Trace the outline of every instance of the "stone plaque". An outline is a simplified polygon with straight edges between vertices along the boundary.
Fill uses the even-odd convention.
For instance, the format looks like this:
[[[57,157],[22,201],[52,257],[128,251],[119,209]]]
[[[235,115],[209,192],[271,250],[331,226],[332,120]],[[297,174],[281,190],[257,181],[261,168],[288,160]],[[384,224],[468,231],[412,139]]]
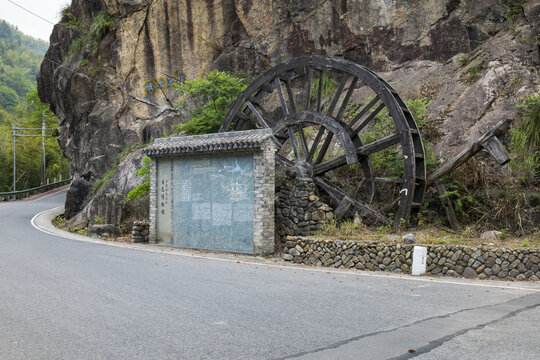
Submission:
[[[173,215],[174,245],[197,248],[211,249],[250,253],[254,251],[253,238],[253,203],[254,173],[253,154],[240,154],[214,155],[186,157],[174,160],[173,172],[175,181]]]

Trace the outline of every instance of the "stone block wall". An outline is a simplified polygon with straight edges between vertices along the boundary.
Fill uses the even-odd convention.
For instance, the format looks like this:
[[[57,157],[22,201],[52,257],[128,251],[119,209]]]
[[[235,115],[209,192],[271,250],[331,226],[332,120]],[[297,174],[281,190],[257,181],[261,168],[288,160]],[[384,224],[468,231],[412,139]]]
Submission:
[[[276,147],[274,142],[269,142],[263,147],[262,152],[257,152],[253,154],[254,164],[254,207],[253,232],[254,252],[261,254],[273,253],[275,247],[274,204],[275,180],[275,157]]]
[[[439,245],[421,245],[427,247],[427,275],[460,276],[470,278],[539,281],[540,277],[540,249],[516,248],[498,248],[491,246]],[[412,262],[412,256],[414,245],[336,240],[313,239],[296,236],[289,236],[284,243],[282,256],[285,260],[308,265],[332,267],[344,269],[351,268],[374,271],[391,271],[405,273],[410,273]]]
[[[149,238],[149,223],[146,221],[135,221],[133,225],[131,239],[132,242],[137,243],[148,242]]]
[[[282,238],[288,235],[312,235],[321,229],[325,221],[333,219],[334,215],[331,208],[320,200],[316,193],[316,186],[311,178],[297,178],[294,173],[289,173],[289,175],[280,182],[276,197],[276,224],[278,235]]]

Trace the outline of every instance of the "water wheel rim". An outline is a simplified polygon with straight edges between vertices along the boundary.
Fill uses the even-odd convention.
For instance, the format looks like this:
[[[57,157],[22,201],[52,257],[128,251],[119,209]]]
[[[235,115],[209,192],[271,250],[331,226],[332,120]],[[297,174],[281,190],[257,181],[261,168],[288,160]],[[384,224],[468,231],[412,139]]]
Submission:
[[[313,55],[297,58],[287,63],[281,64],[267,71],[248,86],[235,102],[221,125],[220,132],[240,129],[244,120],[255,114],[260,126],[283,132],[284,126],[287,122],[283,119],[298,119],[300,113],[293,103],[291,110],[284,99],[285,90],[281,88],[285,82],[287,92],[290,92],[290,82],[301,76],[309,76],[310,85],[315,70],[320,72],[321,80],[324,71],[336,71],[342,74],[342,80],[349,77],[355,81],[360,81],[370,89],[389,112],[395,127],[395,138],[386,140],[399,142],[403,156],[403,175],[401,181],[401,188],[397,202],[397,210],[394,216],[394,225],[399,226],[408,219],[413,203],[421,203],[425,189],[425,176],[424,147],[415,120],[405,104],[394,89],[385,81],[372,71],[360,65],[341,58]],[[256,110],[260,103],[267,95],[272,93],[274,89],[278,89],[283,111],[282,124],[278,126],[265,120],[265,116]],[[349,153],[350,143],[355,143],[357,149],[364,148],[358,135],[345,127],[351,141],[344,141],[342,136],[340,142],[346,145]],[[335,119],[334,130],[343,131],[343,125],[339,118]],[[346,201],[355,200],[334,191],[334,196]],[[388,224],[389,219],[378,215],[374,218]],[[355,207],[366,212],[364,204],[355,204]],[[361,162],[364,155],[357,152],[354,156]],[[342,87],[336,94],[335,101],[341,96]],[[311,97],[311,89],[307,98],[308,108]],[[323,179],[319,177],[318,185],[321,186]],[[348,153],[347,164],[352,156]],[[295,120],[294,124],[303,123]],[[294,136],[289,136],[292,143]],[[317,101],[321,101],[319,93]],[[320,111],[319,103],[316,111]],[[234,123],[235,129],[230,128]],[[321,118],[316,115],[311,117]]]

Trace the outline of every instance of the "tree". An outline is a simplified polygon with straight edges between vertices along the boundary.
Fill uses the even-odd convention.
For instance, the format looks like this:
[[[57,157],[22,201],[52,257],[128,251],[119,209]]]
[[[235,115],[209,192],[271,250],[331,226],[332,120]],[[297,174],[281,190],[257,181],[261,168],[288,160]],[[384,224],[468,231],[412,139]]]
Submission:
[[[179,107],[185,107],[189,105],[195,107],[191,113],[192,119],[177,127],[175,131],[183,131],[190,135],[210,133],[217,132],[229,110],[231,105],[245,88],[245,80],[239,77],[235,77],[225,72],[216,71],[209,72],[206,76],[198,79],[187,81],[179,86],[180,94],[185,96],[184,101],[179,104]]]
[[[14,111],[15,108],[19,102],[19,97],[16,92],[12,89],[4,85],[0,85],[0,106],[8,111]]]

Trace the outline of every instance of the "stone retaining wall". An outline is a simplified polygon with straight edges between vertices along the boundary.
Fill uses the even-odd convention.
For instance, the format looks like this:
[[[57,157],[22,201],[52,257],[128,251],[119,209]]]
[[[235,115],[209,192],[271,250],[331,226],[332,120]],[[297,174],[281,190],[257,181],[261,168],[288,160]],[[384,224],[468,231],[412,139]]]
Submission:
[[[334,215],[331,208],[320,200],[316,193],[316,186],[310,178],[297,178],[295,173],[288,176],[279,183],[278,190],[276,196],[276,226],[278,234],[281,239],[288,235],[300,235],[304,236],[316,234],[322,227],[325,221],[333,219]]]
[[[131,239],[134,243],[148,242],[149,238],[149,223],[146,221],[135,221],[133,225]]]
[[[439,245],[421,245],[427,247],[427,275],[462,276],[468,278],[473,278],[538,281],[540,277],[540,249],[530,249],[524,248],[514,249],[489,246]],[[381,271],[390,271],[406,273],[410,273],[412,262],[412,256],[414,245],[371,242],[313,239],[289,235],[284,243],[282,256],[285,260],[310,265],[340,268],[355,268],[360,270]]]

